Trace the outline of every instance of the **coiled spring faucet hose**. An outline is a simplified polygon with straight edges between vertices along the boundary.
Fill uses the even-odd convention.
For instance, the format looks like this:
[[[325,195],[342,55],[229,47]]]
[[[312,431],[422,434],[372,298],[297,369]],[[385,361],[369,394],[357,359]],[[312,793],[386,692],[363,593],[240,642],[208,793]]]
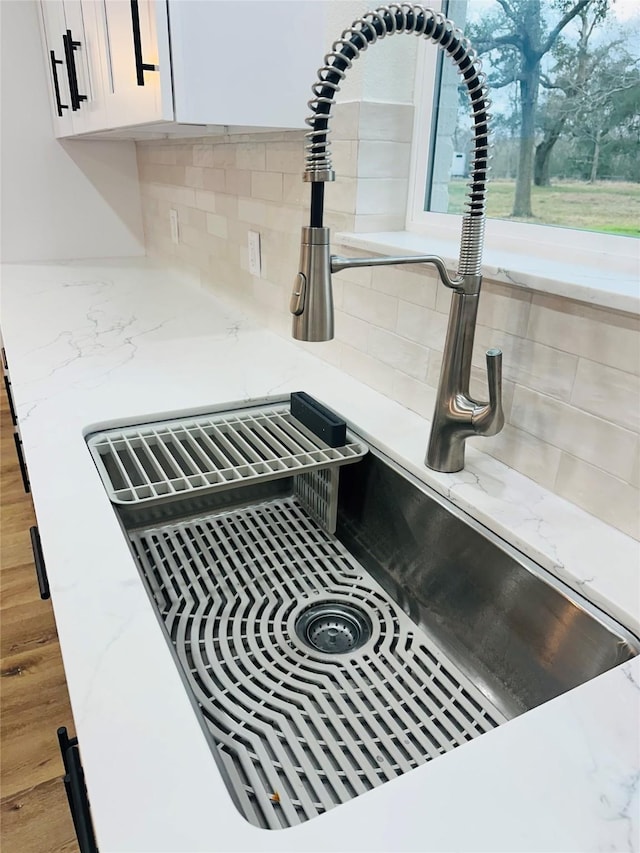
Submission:
[[[488,165],[488,99],[485,76],[476,53],[468,40],[452,21],[441,14],[418,4],[392,3],[366,13],[352,24],[333,45],[318,73],[318,79],[312,87],[314,97],[308,102],[312,114],[305,120],[311,129],[307,134],[305,180],[312,183],[310,227],[323,227],[324,182],[334,180],[329,141],[329,124],[334,98],[348,70],[363,51],[380,39],[398,32],[423,36],[441,48],[451,58],[463,80],[470,98],[473,122],[474,147],[466,198],[466,207],[463,219],[458,271],[459,275],[480,275],[485,217],[485,206]]]

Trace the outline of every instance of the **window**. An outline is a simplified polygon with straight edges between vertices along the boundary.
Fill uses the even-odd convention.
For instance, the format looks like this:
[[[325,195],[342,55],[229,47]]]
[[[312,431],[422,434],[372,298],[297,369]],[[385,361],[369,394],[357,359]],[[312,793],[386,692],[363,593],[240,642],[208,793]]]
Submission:
[[[533,240],[565,247],[570,243],[579,248],[618,252],[623,242],[625,253],[638,253],[636,239],[608,241],[605,236],[640,237],[640,7],[635,0],[590,0],[586,4],[573,0],[450,0],[442,10],[462,28],[480,54],[491,90],[493,143],[487,214],[494,221],[488,223],[487,242]],[[451,214],[462,213],[471,143],[468,100],[454,66],[440,51],[427,50],[420,54],[416,102],[422,105],[415,135],[413,198],[408,218],[411,229],[451,230]],[[581,230],[602,232],[600,238]],[[528,136],[521,129],[529,125],[532,129]],[[531,92],[530,104],[522,95]]]

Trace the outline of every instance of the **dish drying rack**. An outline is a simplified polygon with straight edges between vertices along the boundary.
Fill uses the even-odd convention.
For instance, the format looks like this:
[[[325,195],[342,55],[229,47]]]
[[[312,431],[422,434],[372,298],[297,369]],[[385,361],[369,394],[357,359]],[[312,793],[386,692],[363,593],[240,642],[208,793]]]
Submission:
[[[287,404],[276,404],[105,430],[89,436],[87,444],[110,499],[116,505],[129,506],[187,496],[196,493],[203,494],[285,477],[293,477],[294,493],[305,508],[328,532],[335,532],[340,467],[360,460],[368,451],[367,445],[347,430],[344,446],[331,447],[293,416]]]

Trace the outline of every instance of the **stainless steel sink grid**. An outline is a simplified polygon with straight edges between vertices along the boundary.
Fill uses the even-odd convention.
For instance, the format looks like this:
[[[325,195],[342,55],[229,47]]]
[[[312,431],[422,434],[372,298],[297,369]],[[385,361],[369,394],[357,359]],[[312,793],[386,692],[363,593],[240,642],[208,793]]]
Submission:
[[[333,450],[292,422],[285,404],[100,432],[87,440],[138,564],[189,695],[234,803],[248,821],[263,828],[282,828],[302,822],[413,769],[639,654],[639,639],[577,593],[380,453],[349,433],[347,447]],[[140,465],[150,475],[146,484],[136,484]],[[242,457],[231,467],[229,446]],[[196,459],[203,463],[197,474],[189,473]],[[292,439],[288,450],[281,433]]]
[[[497,726],[506,718],[438,648],[388,598],[335,537],[320,528],[292,496],[255,506],[130,533],[131,543],[189,685],[200,708],[239,809],[251,823],[270,828],[291,827],[398,776]],[[347,634],[370,633],[361,648],[322,651],[328,639],[329,622],[318,622],[310,644],[296,630],[311,606],[324,605],[315,617],[323,621],[332,612]]]
[[[327,472],[336,467],[356,461],[367,452],[367,446],[348,432],[344,447],[331,448],[291,416],[288,405],[274,405],[266,407],[253,407],[209,415],[143,424],[138,426],[106,430],[89,437],[87,444],[113,503],[130,505],[195,492],[212,492],[271,479],[305,474],[313,492],[316,484],[308,475],[321,470]]]

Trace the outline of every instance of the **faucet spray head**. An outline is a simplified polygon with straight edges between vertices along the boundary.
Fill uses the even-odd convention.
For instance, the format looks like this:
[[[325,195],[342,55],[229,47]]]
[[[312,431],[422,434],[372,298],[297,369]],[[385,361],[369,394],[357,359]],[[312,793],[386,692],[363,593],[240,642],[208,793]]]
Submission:
[[[292,331],[293,338],[297,340],[316,342],[331,340],[334,336],[334,323],[331,272],[330,241],[330,229],[325,227],[305,226],[302,230],[301,238],[299,272],[296,277],[290,303],[290,311],[293,316]]]

